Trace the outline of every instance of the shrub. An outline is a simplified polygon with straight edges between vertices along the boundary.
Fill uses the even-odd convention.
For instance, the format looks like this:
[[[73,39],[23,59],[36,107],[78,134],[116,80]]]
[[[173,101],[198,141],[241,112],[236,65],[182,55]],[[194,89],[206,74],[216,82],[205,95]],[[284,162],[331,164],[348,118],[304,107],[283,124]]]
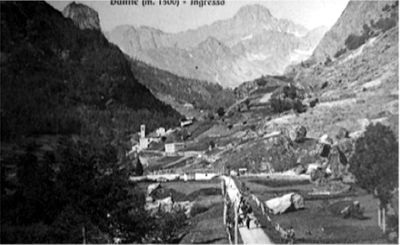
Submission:
[[[209,146],[213,149],[216,145],[214,141],[212,139],[209,143]]]
[[[219,107],[217,111],[217,114],[220,116],[218,117],[223,117],[225,113],[224,108],[223,107]]]
[[[274,113],[281,113],[288,110],[293,109],[297,112],[300,113],[305,112],[306,109],[300,100],[297,99],[293,100],[292,100],[288,98],[280,99],[281,98],[272,97],[270,100],[271,107]]]
[[[298,95],[297,90],[295,86],[284,86],[283,88],[283,92],[286,98],[287,97],[291,99],[294,99],[299,96]]]
[[[206,212],[208,209],[208,207],[203,206],[196,203],[195,206],[194,204],[190,211],[190,216],[193,217],[197,215],[198,214]]]
[[[210,121],[214,120],[214,114],[211,112],[209,112],[207,116]]]
[[[182,230],[187,224],[186,220],[186,216],[184,210],[179,210],[176,212],[170,212],[172,213],[160,211],[156,215],[157,218],[155,224],[152,231],[151,238],[144,243],[178,243],[181,238]]]
[[[384,12],[389,11],[390,11],[391,8],[390,5],[386,4],[382,9],[382,11],[386,11]]]
[[[395,19],[393,18],[380,18],[375,24],[372,20],[371,23],[372,27],[380,30],[384,32],[385,31],[395,26],[396,26],[397,23]]]
[[[350,34],[345,41],[345,46],[346,44],[347,49],[352,50],[356,49],[365,43],[365,42],[368,38],[368,35],[364,35],[358,36],[359,35]]]
[[[325,61],[324,64],[326,66],[327,66],[332,63],[332,61],[330,57],[328,56]]]
[[[335,53],[334,57],[337,58],[339,57],[347,51],[347,49],[345,48],[343,48],[339,50]]]
[[[267,80],[264,79],[264,77],[261,78],[256,80],[257,85],[262,87],[266,85],[267,84]]]
[[[292,107],[296,112],[301,113],[305,112],[306,111],[306,107],[302,104],[300,100],[295,100]]]
[[[143,168],[143,166],[139,158],[138,156],[136,164],[135,172],[137,176],[142,176],[144,171]]]
[[[283,100],[279,98],[275,97],[271,97],[270,101],[271,107],[273,111],[273,112],[278,113],[285,112],[283,111],[289,110],[293,107],[292,106],[289,100],[283,99]]]

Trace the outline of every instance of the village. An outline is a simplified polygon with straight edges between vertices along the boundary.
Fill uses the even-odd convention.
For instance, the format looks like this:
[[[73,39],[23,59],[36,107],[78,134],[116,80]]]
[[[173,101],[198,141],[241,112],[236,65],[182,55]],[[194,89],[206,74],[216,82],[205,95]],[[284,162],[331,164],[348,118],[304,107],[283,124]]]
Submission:
[[[226,117],[206,122],[189,120],[181,122],[181,127],[173,129],[160,128],[146,135],[144,124],[138,134],[139,140],[135,141],[129,154],[136,156],[144,167],[144,176],[131,176],[129,180],[139,183],[148,193],[146,209],[155,211],[160,209],[172,212],[181,209],[186,210],[187,216],[191,219],[191,209],[200,205],[206,210],[211,210],[216,205],[224,208],[214,215],[219,216],[219,228],[225,231],[231,244],[246,243],[257,243],[330,242],[335,235],[335,242],[358,242],[363,240],[378,242],[392,241],[396,238],[394,227],[386,220],[395,217],[396,208],[392,204],[377,213],[376,203],[371,196],[355,185],[355,178],[348,170],[347,157],[352,150],[351,140],[362,135],[368,124],[373,122],[364,123],[354,134],[341,127],[333,138],[325,134],[314,141],[307,137],[307,129],[301,126],[283,127],[279,131],[276,125],[271,129],[254,128],[251,120],[233,122]],[[287,145],[295,144],[297,148],[295,152],[296,158],[303,162],[283,170],[278,168],[271,162],[257,170],[252,167],[258,159],[266,159],[268,151],[262,152],[263,158],[250,159],[250,165],[244,162],[226,162],[226,155],[246,147],[251,147],[254,140],[263,142],[270,147],[292,147]],[[248,229],[239,221],[242,214],[240,208],[242,200],[246,200],[255,209]],[[374,234],[379,231],[377,222],[383,231],[391,234],[389,240],[383,236],[365,236],[365,228]],[[203,194],[194,199],[186,199],[177,193],[185,193],[188,189]],[[337,235],[341,232],[340,223],[356,234],[353,238],[343,235]],[[319,225],[313,225],[310,219],[320,219]],[[211,185],[213,189],[209,194],[206,190]],[[328,222],[334,222],[336,228],[327,228],[333,226]],[[291,232],[295,232],[296,236],[292,237]]]

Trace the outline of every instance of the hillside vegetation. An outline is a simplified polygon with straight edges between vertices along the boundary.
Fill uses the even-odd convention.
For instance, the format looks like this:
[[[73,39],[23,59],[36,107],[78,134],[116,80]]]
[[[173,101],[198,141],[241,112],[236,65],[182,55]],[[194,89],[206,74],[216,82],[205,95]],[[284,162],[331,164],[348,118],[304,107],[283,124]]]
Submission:
[[[144,86],[137,82],[126,59],[117,47],[109,43],[99,30],[80,30],[74,26],[72,20],[66,19],[59,13],[46,4],[41,3],[2,3],[1,16],[1,102],[2,140],[15,138],[21,136],[44,134],[93,134],[106,138],[113,138],[117,132],[121,134],[136,132],[142,123],[146,123],[149,129],[153,129],[158,126],[171,126],[176,124],[179,114],[170,107],[157,100]]]
[[[1,243],[113,243],[117,241],[125,243],[172,243],[177,238],[173,234],[186,223],[183,211],[173,214],[158,212],[159,218],[151,216],[144,208],[145,200],[143,193],[127,180],[133,166],[124,158],[129,135],[137,131],[143,123],[151,130],[161,126],[169,127],[177,124],[181,115],[154,97],[147,88],[137,82],[127,60],[117,47],[109,43],[99,30],[82,30],[75,26],[73,21],[64,17],[45,2],[7,2],[1,2],[1,51],[0,55],[1,83],[1,215]]]

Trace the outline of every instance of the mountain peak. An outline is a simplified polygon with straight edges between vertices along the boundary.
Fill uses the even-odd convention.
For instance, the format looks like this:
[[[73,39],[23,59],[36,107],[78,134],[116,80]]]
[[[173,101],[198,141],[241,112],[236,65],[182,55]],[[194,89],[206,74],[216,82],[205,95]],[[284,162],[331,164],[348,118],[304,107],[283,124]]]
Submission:
[[[76,26],[77,26],[81,29],[91,29],[100,30],[100,23],[98,13],[94,10],[86,5],[72,1],[74,2],[72,2],[66,6],[62,12],[64,16],[64,17],[72,19]]]
[[[271,11],[270,13],[269,9],[262,5],[258,4],[254,4],[250,5],[246,5],[240,8],[237,13],[236,12],[235,18],[245,18],[246,20],[250,19],[259,20],[266,20],[271,18],[272,16]]]

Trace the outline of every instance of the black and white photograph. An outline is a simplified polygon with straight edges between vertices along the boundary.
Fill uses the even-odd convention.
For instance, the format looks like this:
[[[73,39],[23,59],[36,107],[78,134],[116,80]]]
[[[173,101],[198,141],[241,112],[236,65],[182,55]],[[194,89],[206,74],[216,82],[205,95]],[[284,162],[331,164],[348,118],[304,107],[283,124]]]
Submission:
[[[82,0],[9,1],[0,0],[0,165],[1,171],[0,244],[369,244],[399,244],[399,31],[398,0]]]

